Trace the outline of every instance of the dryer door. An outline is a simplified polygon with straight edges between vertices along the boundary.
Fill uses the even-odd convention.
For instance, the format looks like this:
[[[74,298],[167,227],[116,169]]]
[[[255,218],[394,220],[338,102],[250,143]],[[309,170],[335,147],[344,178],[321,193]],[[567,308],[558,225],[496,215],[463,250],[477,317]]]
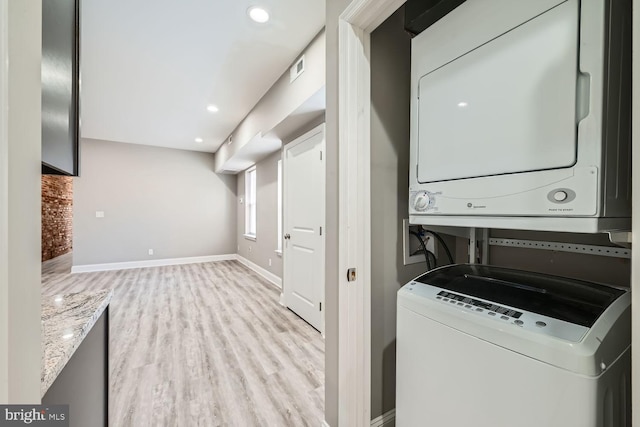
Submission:
[[[575,165],[577,153],[576,87],[578,72],[578,35],[579,5],[578,0],[570,0],[559,5],[446,64],[419,77],[418,90],[418,179],[420,183],[569,167]]]

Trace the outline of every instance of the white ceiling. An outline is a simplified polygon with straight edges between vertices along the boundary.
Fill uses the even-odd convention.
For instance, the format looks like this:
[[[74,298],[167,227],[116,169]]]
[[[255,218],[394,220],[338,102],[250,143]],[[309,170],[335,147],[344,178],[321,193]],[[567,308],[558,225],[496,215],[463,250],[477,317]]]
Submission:
[[[214,152],[324,25],[325,0],[82,0],[81,62],[81,137],[201,151]],[[254,4],[263,7],[272,15],[267,24],[258,24],[248,19],[247,9]],[[218,105],[220,112],[213,114],[206,110],[208,104]],[[205,141],[199,144],[193,140],[198,136]]]

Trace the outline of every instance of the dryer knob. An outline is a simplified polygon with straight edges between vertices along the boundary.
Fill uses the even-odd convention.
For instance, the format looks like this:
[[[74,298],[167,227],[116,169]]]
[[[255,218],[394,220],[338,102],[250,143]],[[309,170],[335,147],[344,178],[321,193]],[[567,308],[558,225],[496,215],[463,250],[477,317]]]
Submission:
[[[421,194],[416,197],[414,204],[415,209],[419,211],[424,210],[428,207],[429,203],[429,199],[426,194]]]

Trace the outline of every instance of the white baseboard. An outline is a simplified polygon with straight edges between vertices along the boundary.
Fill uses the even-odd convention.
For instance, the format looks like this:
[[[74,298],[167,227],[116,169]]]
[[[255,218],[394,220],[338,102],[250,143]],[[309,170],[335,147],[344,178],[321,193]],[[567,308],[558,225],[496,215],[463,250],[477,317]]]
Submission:
[[[395,408],[378,417],[372,420],[371,421],[371,427],[395,427]],[[331,427],[326,421],[327,420],[323,420],[321,427]]]
[[[71,273],[78,273],[104,271],[132,269],[150,267],[177,265],[187,264],[202,263],[218,261],[236,260],[237,258],[236,254],[225,254],[221,255],[215,255],[183,258],[163,259],[138,261],[100,264],[80,265],[72,266]]]
[[[261,267],[245,258],[241,256],[236,254],[237,260],[241,263],[254,271],[260,275],[280,289],[282,289],[282,279],[276,275]]]
[[[371,421],[371,427],[395,427],[395,408],[389,411],[376,418]]]

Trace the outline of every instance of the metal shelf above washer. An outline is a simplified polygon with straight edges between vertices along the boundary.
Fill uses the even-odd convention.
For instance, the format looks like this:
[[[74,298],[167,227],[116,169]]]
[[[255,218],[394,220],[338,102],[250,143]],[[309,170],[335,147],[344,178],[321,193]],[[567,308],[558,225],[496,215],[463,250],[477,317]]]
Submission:
[[[489,245],[494,246],[499,246],[525,248],[543,250],[547,250],[595,255],[602,256],[631,259],[631,249],[615,247],[578,244],[558,242],[513,239],[497,238],[489,238]]]

